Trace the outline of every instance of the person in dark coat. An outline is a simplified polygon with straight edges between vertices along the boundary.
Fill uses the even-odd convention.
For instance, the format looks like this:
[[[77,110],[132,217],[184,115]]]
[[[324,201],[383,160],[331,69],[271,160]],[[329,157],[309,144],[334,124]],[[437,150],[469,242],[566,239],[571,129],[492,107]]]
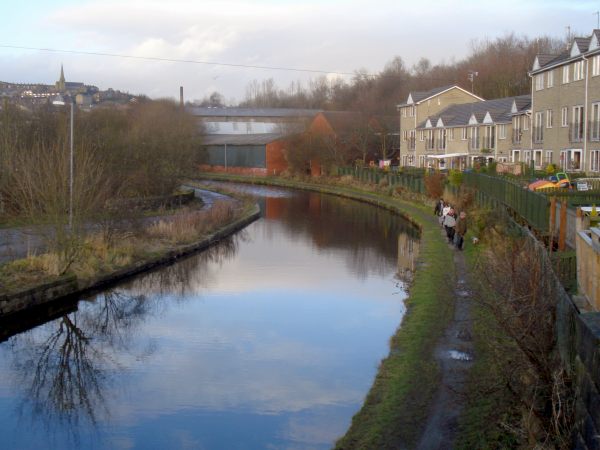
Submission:
[[[463,210],[460,214],[455,227],[456,238],[455,243],[457,250],[463,250],[464,237],[467,231],[467,223],[466,214]]]

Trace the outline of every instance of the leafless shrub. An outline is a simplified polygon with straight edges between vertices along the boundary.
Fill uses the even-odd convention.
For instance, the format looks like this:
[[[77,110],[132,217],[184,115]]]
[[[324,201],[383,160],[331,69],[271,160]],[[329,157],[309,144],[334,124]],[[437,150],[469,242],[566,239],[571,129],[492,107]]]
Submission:
[[[556,346],[555,322],[556,318],[556,301],[559,286],[543,252],[529,236],[523,235],[510,236],[495,234],[495,238],[487,240],[487,247],[478,263],[477,272],[481,285],[480,303],[492,314],[494,326],[489,331],[487,343],[500,368],[500,377],[496,389],[505,389],[516,398],[521,406],[521,422],[503,424],[506,428],[522,438],[526,436],[529,444],[539,448],[569,448],[571,431],[574,418],[574,410],[571,381],[562,366]]]

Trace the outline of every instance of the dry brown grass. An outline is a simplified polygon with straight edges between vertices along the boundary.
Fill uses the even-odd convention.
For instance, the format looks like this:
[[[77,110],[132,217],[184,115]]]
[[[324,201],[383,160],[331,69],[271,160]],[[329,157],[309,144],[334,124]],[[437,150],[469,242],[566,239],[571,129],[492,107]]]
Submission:
[[[104,232],[93,233],[82,238],[78,244],[78,250],[69,272],[80,278],[87,278],[109,273],[138,261],[163,253],[173,246],[195,242],[230,222],[243,210],[232,201],[221,201],[215,203],[210,209],[203,211],[185,209],[168,218],[163,219],[138,232],[113,232],[109,239]],[[0,290],[14,290],[48,281],[62,274],[64,266],[58,253],[50,252],[38,255],[32,254],[25,258],[0,265]]]

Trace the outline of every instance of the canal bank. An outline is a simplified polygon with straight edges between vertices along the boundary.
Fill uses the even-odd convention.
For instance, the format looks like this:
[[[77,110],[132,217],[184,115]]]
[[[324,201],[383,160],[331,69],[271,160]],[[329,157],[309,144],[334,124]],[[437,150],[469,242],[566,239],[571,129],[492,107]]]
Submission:
[[[64,275],[50,281],[26,288],[0,294],[0,319],[14,314],[24,314],[33,309],[46,306],[50,303],[72,297],[76,297],[105,288],[131,276],[157,268],[174,262],[181,258],[208,248],[216,243],[240,230],[260,217],[260,208],[256,205],[251,206],[245,206],[243,211],[232,221],[211,232],[198,241],[189,244],[175,245],[169,245],[153,252],[147,256],[123,267],[108,273],[101,273],[88,277],[77,277],[73,275]]]
[[[456,295],[454,287],[456,281],[455,258],[442,234],[436,218],[428,206],[359,189],[274,178],[255,178],[235,176],[221,176],[212,174],[205,179],[243,182],[261,185],[269,185],[308,190],[337,195],[373,204],[390,210],[404,217],[420,229],[421,248],[418,266],[406,300],[407,312],[397,330],[390,340],[390,350],[388,356],[381,361],[376,377],[360,411],[355,415],[348,431],[336,444],[337,449],[379,449],[414,448],[428,443],[421,438],[426,428],[430,431],[431,416],[436,418],[438,428],[435,439],[453,439],[452,424],[444,420],[450,408],[456,416],[461,410],[460,405],[446,403],[452,399],[443,398],[447,389],[454,386],[444,386],[441,381],[455,383],[461,380],[449,380],[448,375],[454,367],[443,363],[439,356],[439,345],[450,325],[458,320],[468,322],[468,311],[462,311],[463,316],[455,316]]]

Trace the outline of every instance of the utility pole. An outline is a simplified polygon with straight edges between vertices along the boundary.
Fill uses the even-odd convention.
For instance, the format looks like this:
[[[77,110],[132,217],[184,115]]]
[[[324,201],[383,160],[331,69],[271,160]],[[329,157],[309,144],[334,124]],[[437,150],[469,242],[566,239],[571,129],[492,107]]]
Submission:
[[[477,71],[469,70],[468,73],[468,79],[471,83],[471,91],[474,95],[474,78],[479,75]]]

